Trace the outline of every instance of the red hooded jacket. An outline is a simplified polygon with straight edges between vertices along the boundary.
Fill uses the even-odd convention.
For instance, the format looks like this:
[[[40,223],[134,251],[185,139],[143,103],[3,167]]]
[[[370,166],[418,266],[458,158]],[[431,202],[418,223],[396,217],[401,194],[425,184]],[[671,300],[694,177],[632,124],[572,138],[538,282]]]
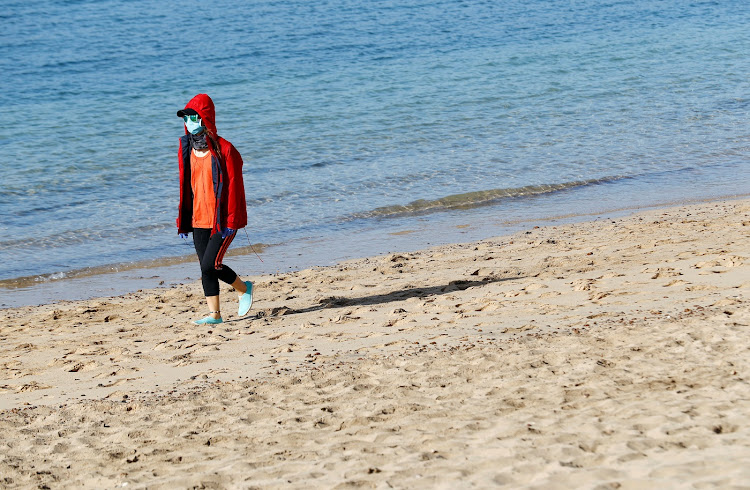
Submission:
[[[242,170],[243,162],[240,154],[232,144],[217,134],[215,122],[215,107],[211,98],[206,94],[198,94],[189,101],[184,109],[194,109],[202,120],[207,132],[212,165],[213,182],[217,213],[214,222],[212,233],[220,232],[223,228],[239,229],[247,226],[247,211]],[[178,234],[192,232],[193,196],[191,185],[191,174],[190,155],[193,148],[186,128],[185,135],[180,138],[180,146],[178,155],[179,163],[180,198],[177,221]]]

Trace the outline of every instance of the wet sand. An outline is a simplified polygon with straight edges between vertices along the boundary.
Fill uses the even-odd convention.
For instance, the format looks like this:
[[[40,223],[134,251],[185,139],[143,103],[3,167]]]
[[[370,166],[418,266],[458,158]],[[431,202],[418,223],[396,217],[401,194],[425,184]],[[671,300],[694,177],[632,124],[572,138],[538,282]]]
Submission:
[[[750,407],[749,362],[750,336],[750,200],[730,200],[649,211],[627,217],[534,228],[505,237],[347,261],[335,266],[255,277],[255,306],[248,316],[238,319],[233,295],[223,294],[224,324],[211,328],[190,324],[206,314],[199,282],[108,298],[0,310],[0,487],[164,488],[443,488],[508,486],[534,488],[740,487],[750,485],[750,430],[744,422]]]

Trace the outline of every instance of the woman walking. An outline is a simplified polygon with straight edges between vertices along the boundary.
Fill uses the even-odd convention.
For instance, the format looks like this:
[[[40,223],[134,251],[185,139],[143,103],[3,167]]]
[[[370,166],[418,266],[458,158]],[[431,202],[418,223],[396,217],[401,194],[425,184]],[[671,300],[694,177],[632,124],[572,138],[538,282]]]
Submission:
[[[238,294],[239,301],[238,316],[245,316],[252,305],[252,283],[241,279],[231,268],[223,264],[224,255],[239,229],[247,225],[247,215],[242,168],[243,162],[240,154],[231,143],[218,135],[215,124],[215,108],[212,99],[206,94],[198,94],[189,101],[184,109],[178,111],[176,115],[184,120],[185,135],[180,138],[179,158],[180,188],[180,198],[177,222],[178,233],[184,238],[192,230],[194,244],[200,263],[202,284],[209,311],[209,315],[193,323],[200,324],[223,324],[220,306],[219,280],[231,285]]]

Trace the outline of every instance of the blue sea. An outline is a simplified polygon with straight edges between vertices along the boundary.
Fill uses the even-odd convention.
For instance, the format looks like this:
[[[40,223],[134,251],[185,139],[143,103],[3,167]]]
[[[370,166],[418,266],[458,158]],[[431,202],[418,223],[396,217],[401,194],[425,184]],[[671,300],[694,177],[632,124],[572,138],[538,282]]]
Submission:
[[[2,184],[0,204],[0,307],[100,296],[199,278],[192,245],[177,237],[177,145],[184,126],[175,114],[195,93],[209,93],[216,104],[218,130],[243,155],[249,226],[237,236],[229,263],[243,275],[280,272],[361,256],[499,235],[541,223],[580,219],[668,204],[750,194],[750,3],[745,0],[414,0],[266,0],[169,3],[153,0],[8,0],[3,2],[0,65]]]

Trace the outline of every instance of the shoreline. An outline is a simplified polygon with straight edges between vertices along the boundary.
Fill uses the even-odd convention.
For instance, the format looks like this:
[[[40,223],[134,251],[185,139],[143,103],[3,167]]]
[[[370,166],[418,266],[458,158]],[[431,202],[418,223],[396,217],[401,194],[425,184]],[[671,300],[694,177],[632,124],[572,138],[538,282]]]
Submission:
[[[0,466],[7,486],[61,485],[88,488],[123,486],[169,488],[199,485],[286,488],[365,486],[375,488],[463,484],[525,487],[572,486],[737,485],[749,482],[750,432],[743,420],[750,406],[750,334],[750,198],[664,208],[576,223],[551,223],[495,238],[343,261],[335,265],[252,277],[257,287],[254,308],[248,317],[236,318],[229,295],[222,296],[226,323],[210,329],[189,324],[205,310],[199,282],[111,297],[0,310],[1,408]]]
[[[310,267],[335,265],[339,261],[400,251],[409,252],[438,245],[446,245],[512,234],[527,227],[586,222],[590,218],[603,219],[623,216],[655,209],[725,200],[745,199],[750,194],[731,194],[612,206],[580,212],[567,212],[545,216],[508,217],[502,220],[494,219],[490,213],[481,214],[476,212],[499,209],[501,205],[459,212],[445,211],[435,225],[420,221],[416,215],[406,220],[387,220],[359,233],[350,231],[337,235],[296,239],[288,243],[243,245],[230,249],[227,255],[241,272],[248,271],[252,275],[298,271]],[[193,252],[182,255],[143,260],[136,263],[119,263],[69,271],[0,281],[0,310],[24,306],[35,306],[121,295],[137,291],[174,286],[188,283],[199,279]],[[340,246],[347,241],[361,242],[366,245]],[[352,234],[365,236],[363,240],[351,240]]]

